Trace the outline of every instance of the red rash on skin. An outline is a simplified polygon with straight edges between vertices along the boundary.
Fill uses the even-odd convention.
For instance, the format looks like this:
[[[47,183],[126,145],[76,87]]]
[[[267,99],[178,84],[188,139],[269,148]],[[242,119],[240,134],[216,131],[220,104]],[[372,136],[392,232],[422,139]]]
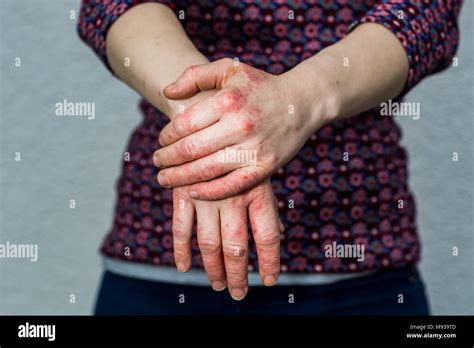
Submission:
[[[246,132],[250,132],[254,127],[254,123],[252,121],[248,120],[243,120],[241,124],[241,128]],[[243,177],[246,179],[249,177],[245,176]]]
[[[248,79],[252,82],[258,85],[259,84],[263,83],[268,78],[264,74],[256,73],[252,72],[248,73],[247,74]]]
[[[248,67],[244,65],[241,70],[234,67],[229,69],[226,75],[227,80],[240,71],[242,71],[244,76],[246,77],[251,84],[246,83],[245,90],[231,91],[224,95],[219,106],[220,110],[227,112],[238,112],[242,108],[245,103],[248,96],[252,92],[263,82],[269,78],[266,75]],[[256,108],[254,109],[258,113],[262,111]]]
[[[250,218],[250,224],[252,227],[252,233],[255,235],[257,232],[254,218]]]
[[[249,133],[254,130],[254,129],[261,117],[260,118],[261,109],[257,107],[250,107],[245,111],[252,117],[245,117],[247,118],[242,117],[237,119],[238,125],[240,130],[242,130],[246,133]],[[247,177],[244,178],[247,179]]]
[[[249,67],[245,65],[244,65],[242,70],[250,81],[256,84],[259,84],[263,82],[268,79],[268,76],[267,75]]]
[[[253,123],[252,121],[250,121],[252,124],[249,130],[252,130],[254,127],[255,123],[259,123],[257,122],[261,120],[261,117],[262,111],[259,107],[253,106],[254,107],[250,107],[247,112],[252,116]],[[247,131],[246,127],[243,128]]]
[[[251,203],[253,204],[253,208],[257,211],[259,211],[262,207],[262,203],[260,199],[256,199]]]
[[[260,108],[256,107],[251,107],[248,111],[250,114],[256,118],[258,118],[258,117],[262,112],[262,110]]]
[[[241,93],[232,91],[225,94],[223,95],[218,106],[220,111],[227,112],[238,112],[243,106],[245,102],[244,97]]]

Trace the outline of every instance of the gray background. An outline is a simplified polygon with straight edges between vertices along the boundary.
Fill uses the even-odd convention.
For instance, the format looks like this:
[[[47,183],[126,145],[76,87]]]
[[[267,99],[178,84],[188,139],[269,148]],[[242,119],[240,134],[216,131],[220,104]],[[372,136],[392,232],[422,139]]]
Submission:
[[[136,108],[138,95],[111,76],[87,47],[78,40],[75,27],[77,21],[69,19],[70,11],[79,9],[78,1],[50,0],[0,0],[1,10],[1,128],[0,243],[39,243],[39,260],[35,264],[28,260],[0,259],[0,314],[90,314],[101,271],[100,258],[97,251],[101,239],[110,226],[115,199],[114,186],[127,138],[141,118]],[[423,244],[422,274],[426,282],[433,314],[473,314],[473,137],[473,1],[465,1],[461,17],[461,44],[458,52],[459,66],[427,79],[410,94],[407,100],[421,102],[421,120],[401,119],[405,143],[410,153],[410,182],[417,199],[420,231]],[[59,118],[54,115],[54,104],[63,100],[96,102],[96,119]],[[14,57],[21,57],[22,67],[14,67]],[[14,152],[21,152],[22,162],[14,161]],[[452,162],[452,152],[459,152],[459,162]],[[76,209],[69,209],[69,199],[76,199]],[[452,256],[453,245],[459,248],[459,256]],[[71,304],[68,297],[75,294],[76,302]]]

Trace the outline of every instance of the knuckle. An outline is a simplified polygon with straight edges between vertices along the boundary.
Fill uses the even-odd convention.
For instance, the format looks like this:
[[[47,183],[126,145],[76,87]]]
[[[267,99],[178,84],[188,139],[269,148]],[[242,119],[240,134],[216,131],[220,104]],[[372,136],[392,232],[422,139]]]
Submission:
[[[212,165],[211,165],[208,163],[201,163],[198,170],[198,174],[200,177],[200,179],[207,179],[212,177],[213,172]]]
[[[226,244],[224,248],[223,249],[223,253],[225,257],[234,260],[238,261],[246,259],[248,256],[248,246],[240,243],[231,242],[227,244]]]
[[[226,186],[228,191],[231,195],[235,195],[239,193],[240,191],[240,186],[234,181],[230,181]]]
[[[249,133],[253,129],[255,125],[254,121],[247,117],[241,117],[236,120],[237,125],[237,129],[245,134]]]
[[[178,116],[172,121],[173,123],[173,129],[175,134],[178,135],[184,134],[186,130],[186,126],[184,118],[182,116]]]
[[[218,200],[220,196],[220,192],[224,192],[220,189],[224,188],[220,185],[214,185],[209,182],[203,182],[205,183],[200,183],[196,184],[197,188],[196,188],[200,193],[203,197],[207,197],[207,199],[212,200]]]
[[[217,184],[217,185],[207,187],[207,191],[208,195],[212,197],[217,198],[224,194],[227,196],[235,196],[239,193],[241,192],[240,187],[235,181],[235,180],[224,179]]]
[[[235,89],[230,89],[222,92],[219,98],[219,103],[224,110],[234,109],[239,105],[242,98],[242,94],[239,90],[234,88]]]
[[[204,236],[202,236],[198,241],[199,247],[202,253],[207,254],[216,254],[220,252],[221,250],[221,246],[219,241],[215,239]]]
[[[195,74],[196,68],[197,70],[198,65],[192,65],[188,67],[187,67],[184,72],[184,75],[188,75],[193,76]]]
[[[264,258],[260,261],[259,266],[263,272],[268,273],[279,273],[280,265],[280,259],[279,257],[273,258],[275,257],[268,257]]]
[[[231,65],[232,64],[233,66],[234,60],[228,57],[225,57],[220,60],[223,64],[227,65]]]
[[[182,227],[178,225],[179,226],[173,226],[172,230],[173,234],[173,240],[176,245],[183,245],[188,243],[189,235]]]
[[[194,142],[189,140],[185,141],[183,141],[181,145],[181,152],[185,157],[189,159],[193,159],[197,152],[197,148]]]
[[[260,233],[256,234],[255,239],[256,244],[257,244],[264,247],[270,247],[278,245],[280,242],[280,237],[277,231],[269,230],[267,230]]]
[[[247,275],[246,271],[242,272],[234,271],[230,271],[232,272],[227,273],[227,280],[229,284],[233,287],[237,287],[244,288],[247,286]]]

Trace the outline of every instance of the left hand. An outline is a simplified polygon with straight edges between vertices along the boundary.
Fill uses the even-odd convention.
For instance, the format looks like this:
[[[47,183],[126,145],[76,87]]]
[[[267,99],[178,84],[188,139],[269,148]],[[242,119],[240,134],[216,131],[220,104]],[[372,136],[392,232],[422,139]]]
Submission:
[[[160,133],[160,142],[163,148],[155,152],[153,160],[156,166],[163,169],[158,173],[158,180],[163,187],[172,187],[191,185],[188,192],[194,199],[209,200],[223,199],[237,194],[255,185],[268,177],[292,158],[312,134],[326,122],[321,91],[321,106],[317,113],[305,106],[310,104],[299,90],[304,82],[293,78],[289,78],[286,74],[275,76],[241,63],[235,64],[233,60],[226,58],[211,63],[188,68],[175,83],[166,87],[164,91],[165,96],[170,99],[181,99],[188,98],[201,90],[218,89],[217,93],[191,106],[183,113],[176,116]],[[318,99],[318,91],[314,91],[313,97]]]
[[[269,286],[276,284],[280,271],[280,233],[284,232],[284,227],[278,217],[278,209],[276,199],[273,194],[269,179],[240,194],[223,200],[209,201],[196,200],[189,198],[187,186],[173,188],[173,222],[172,226],[175,262],[180,272],[184,272],[190,269],[192,265],[192,254],[191,250],[192,230],[196,216],[196,231],[198,245],[202,258],[203,265],[213,289],[219,291],[227,287],[232,297],[236,300],[241,300],[248,293],[249,222],[256,249],[259,274],[264,285]]]

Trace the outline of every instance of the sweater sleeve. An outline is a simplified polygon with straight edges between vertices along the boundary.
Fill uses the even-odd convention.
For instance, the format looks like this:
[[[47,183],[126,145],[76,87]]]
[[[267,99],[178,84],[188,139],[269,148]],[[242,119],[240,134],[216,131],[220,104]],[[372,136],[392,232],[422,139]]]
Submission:
[[[167,4],[172,6],[171,1],[167,0],[156,1],[150,0],[81,0],[80,14],[77,25],[77,29],[79,36],[86,44],[92,48],[108,69],[112,72],[107,60],[106,53],[106,36],[109,29],[114,22],[123,14],[132,7],[142,3],[151,2],[157,2]]]
[[[374,6],[351,25],[350,30],[361,23],[372,22],[383,25],[394,33],[404,47],[408,57],[409,67],[408,79],[402,94],[406,93],[424,78],[429,75],[440,71],[449,66],[455,54],[458,45],[459,37],[457,21],[461,6],[462,0],[384,0]]]

